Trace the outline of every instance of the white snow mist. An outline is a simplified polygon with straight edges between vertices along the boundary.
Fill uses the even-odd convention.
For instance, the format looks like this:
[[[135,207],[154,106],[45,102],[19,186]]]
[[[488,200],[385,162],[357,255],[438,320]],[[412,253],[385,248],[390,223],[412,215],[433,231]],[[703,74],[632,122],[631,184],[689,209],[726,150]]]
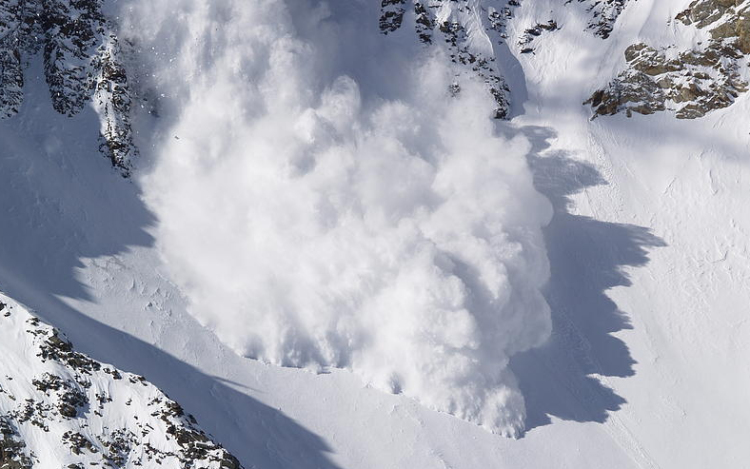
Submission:
[[[334,366],[351,370],[375,387],[409,396],[424,404],[510,436],[523,431],[524,402],[507,365],[510,356],[544,342],[550,331],[549,310],[539,290],[549,276],[541,232],[551,213],[548,202],[535,191],[525,159],[529,144],[523,139],[504,140],[494,134],[493,101],[481,84],[465,84],[455,98],[449,92],[454,74],[441,48],[419,45],[411,31],[385,36],[378,34],[378,1],[192,0],[133,0],[125,12],[124,32],[139,47],[154,95],[161,95],[152,152],[154,166],[142,180],[146,201],[158,218],[157,239],[174,279],[189,298],[191,313],[243,355],[278,365],[322,369]]]

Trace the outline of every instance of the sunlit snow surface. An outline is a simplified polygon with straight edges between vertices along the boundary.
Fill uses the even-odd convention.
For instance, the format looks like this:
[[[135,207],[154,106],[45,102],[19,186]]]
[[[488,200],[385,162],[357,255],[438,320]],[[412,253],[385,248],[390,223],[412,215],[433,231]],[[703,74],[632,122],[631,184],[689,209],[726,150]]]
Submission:
[[[508,140],[495,136],[491,95],[480,85],[466,84],[455,98],[450,95],[453,71],[442,47],[425,48],[413,34],[386,38],[377,33],[377,1],[330,9],[318,2],[175,1],[134,3],[123,28],[146,63],[141,73],[155,78],[140,85],[160,98],[161,130],[153,149],[154,166],[143,178],[144,197],[158,220],[155,236],[175,280],[188,297],[190,312],[243,355],[274,364],[322,370],[331,367],[349,368],[375,387],[413,397],[429,407],[451,413],[499,433],[516,436],[523,430],[524,402],[508,364],[509,356],[543,343],[550,331],[549,309],[539,290],[549,277],[541,230],[552,214],[549,202],[534,190],[526,159],[530,144],[523,138]]]

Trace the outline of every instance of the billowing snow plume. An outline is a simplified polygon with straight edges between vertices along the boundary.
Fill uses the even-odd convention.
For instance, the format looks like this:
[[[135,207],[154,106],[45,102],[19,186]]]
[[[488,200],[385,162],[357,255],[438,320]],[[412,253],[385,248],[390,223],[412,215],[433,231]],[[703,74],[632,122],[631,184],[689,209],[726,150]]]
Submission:
[[[547,202],[534,190],[525,158],[529,143],[521,139],[508,140],[494,136],[493,101],[482,85],[463,84],[457,94],[449,59],[435,46],[420,46],[411,31],[385,36],[378,34],[379,1],[265,1],[139,0],[131,4],[123,30],[151,63],[152,96],[160,96],[153,168],[143,180],[146,201],[160,220],[155,234],[174,278],[189,297],[191,312],[240,353],[270,363],[318,370],[333,367],[350,369],[378,388],[411,396],[429,407],[450,413],[503,434],[516,435],[523,429],[524,401],[507,366],[510,355],[540,344],[550,333],[549,309],[539,291],[549,273],[540,229],[552,214]]]

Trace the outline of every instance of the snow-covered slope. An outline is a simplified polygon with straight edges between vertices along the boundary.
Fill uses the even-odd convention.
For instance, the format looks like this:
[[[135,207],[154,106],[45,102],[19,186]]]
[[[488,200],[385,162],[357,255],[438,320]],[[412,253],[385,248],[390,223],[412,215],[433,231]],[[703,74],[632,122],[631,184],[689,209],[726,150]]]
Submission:
[[[162,185],[122,181],[97,154],[100,119],[93,108],[68,119],[52,111],[42,57],[31,59],[23,83],[26,95],[17,115],[0,123],[0,209],[0,286],[68,335],[82,352],[127,371],[145,376],[179,402],[247,467],[288,468],[478,467],[519,468],[742,468],[749,461],[750,408],[745,401],[750,388],[750,289],[750,234],[749,100],[741,90],[688,120],[675,119],[692,98],[710,96],[710,86],[735,72],[747,74],[747,63],[736,51],[709,64],[664,71],[643,65],[667,66],[689,50],[700,58],[712,50],[710,30],[726,24],[720,43],[738,45],[743,3],[677,0],[585,1],[467,1],[422,3],[439,39],[441,12],[470,7],[480,16],[511,9],[500,36],[482,33],[464,44],[480,48],[488,36],[503,42],[492,45],[498,73],[507,85],[512,121],[494,127],[502,141],[514,140],[533,173],[535,187],[551,201],[555,214],[543,234],[551,275],[543,291],[551,309],[552,337],[540,347],[510,356],[509,363],[526,406],[525,437],[507,440],[445,413],[434,412],[404,395],[387,394],[363,384],[361,378],[334,368],[322,374],[268,365],[241,357],[193,318],[235,313],[234,291],[194,308],[195,283],[175,274],[175,260],[201,266],[194,257],[231,245],[236,226],[225,221],[258,213],[252,200],[231,190],[246,174],[246,166],[231,166],[209,181],[216,160],[246,161],[236,144],[248,130],[243,124],[268,110],[267,104],[245,89],[263,77],[264,69],[243,68],[245,54],[267,58],[265,48],[232,49],[253,43],[228,40],[247,30],[215,30],[233,24],[231,2],[221,1],[203,7],[119,0],[108,5],[122,18],[159,18],[167,9],[180,27],[149,30],[151,22],[136,23],[145,37],[155,30],[153,56],[146,52],[134,59],[138,72],[149,71],[166,87],[161,93],[140,80],[134,90],[145,115],[134,120],[143,156],[143,172],[161,176]],[[432,50],[421,41],[416,2],[349,3],[291,0],[282,36],[340,47],[337,54],[290,48],[312,58],[291,89],[274,74],[264,84],[277,96],[307,103],[334,128],[308,133],[324,144],[357,141],[347,125],[368,123],[356,114],[335,114],[352,108],[347,93],[328,93],[339,106],[322,107],[316,99],[349,63],[366,113],[388,99],[419,105],[401,73]],[[184,212],[224,222],[186,244],[169,243],[171,266],[163,265],[164,239],[157,228],[167,214],[141,202],[139,190],[170,190],[186,180]],[[599,90],[609,90],[633,76],[670,86],[663,96],[632,89],[663,104],[664,111],[642,116],[620,92],[615,116],[583,104]],[[466,110],[446,91],[430,113],[401,113],[392,121],[414,125],[440,122],[441,110]],[[471,95],[472,83],[487,85],[482,72],[448,58],[449,69]],[[716,3],[727,13],[704,27],[691,11]],[[382,34],[383,14],[407,3],[401,26]],[[259,13],[253,31],[264,40],[280,36]],[[666,96],[693,85],[706,92],[680,102]],[[246,271],[233,269],[219,280],[239,279],[237,291],[243,291]],[[196,69],[187,77],[170,73],[169,62]],[[499,103],[486,93],[481,112],[489,115]],[[223,257],[218,267],[248,261],[245,256]],[[270,126],[253,132],[256,139],[273,137]],[[357,7],[361,16],[351,23],[340,22]],[[647,44],[638,56],[626,52],[635,44]],[[361,51],[379,51],[387,43],[392,52],[373,55]],[[324,29],[312,27],[323,18],[333,18]],[[281,54],[274,63],[281,68],[291,56]],[[294,160],[296,171],[307,167],[304,159]],[[295,194],[292,186],[272,194]],[[280,1],[257,2],[276,9]],[[249,330],[239,323],[236,333],[241,336]],[[408,148],[425,148],[406,138]],[[465,25],[465,10],[454,24]]]
[[[74,350],[73,346],[56,330],[42,323],[25,308],[6,296],[0,293],[0,348],[2,385],[0,389],[0,464],[4,468],[58,467],[79,468],[98,465],[120,468],[150,467],[240,469],[239,462],[198,428],[195,419],[142,377],[104,365]]]
[[[594,399],[582,407],[611,412],[605,424],[616,435],[625,435],[654,467],[744,467],[750,450],[743,441],[749,430],[750,407],[744,402],[750,383],[746,357],[750,351],[750,300],[748,251],[750,179],[750,146],[747,95],[738,95],[730,107],[717,106],[702,119],[680,120],[671,112],[628,118],[623,114],[589,121],[588,109],[580,106],[590,92],[620,73],[630,46],[638,41],[681,52],[692,43],[701,55],[703,31],[673,25],[690,2],[639,1],[631,4],[623,13],[607,42],[579,34],[579,16],[548,3],[562,27],[553,38],[542,38],[534,55],[522,57],[531,95],[526,114],[515,121],[520,130],[534,136],[537,143],[534,160],[539,186],[558,208],[546,234],[553,274],[548,294],[557,333],[548,347],[556,352],[531,354],[563,380],[572,396]],[[748,67],[731,55],[721,60],[745,75]],[[528,5],[521,13],[532,19],[544,5]]]
[[[24,100],[26,70],[37,56],[43,56],[44,75],[53,107],[58,113],[69,116],[78,114],[92,100],[100,122],[99,149],[124,175],[128,174],[138,153],[133,141],[130,123],[131,96],[123,66],[119,41],[113,30],[116,24],[103,13],[104,2],[100,0],[7,0],[0,4],[0,118],[12,117],[18,112]]]

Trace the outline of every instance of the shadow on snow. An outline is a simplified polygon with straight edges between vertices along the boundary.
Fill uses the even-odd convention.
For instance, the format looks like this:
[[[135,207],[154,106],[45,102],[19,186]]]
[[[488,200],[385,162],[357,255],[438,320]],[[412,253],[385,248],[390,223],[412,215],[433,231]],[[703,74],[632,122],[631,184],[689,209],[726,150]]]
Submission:
[[[529,161],[537,189],[551,200],[554,210],[553,219],[544,231],[551,271],[551,277],[544,294],[552,310],[553,331],[550,339],[543,347],[514,356],[510,362],[527,403],[527,430],[551,423],[551,415],[564,420],[605,422],[609,412],[619,410],[626,401],[592,374],[608,377],[628,377],[634,375],[635,362],[626,344],[612,334],[632,327],[628,317],[605,293],[612,288],[632,285],[625,268],[647,265],[649,249],[666,245],[643,226],[605,222],[570,212],[571,196],[587,188],[607,183],[592,165],[573,159],[563,152],[546,152],[556,134],[551,128],[528,126],[521,129],[532,145]]]
[[[92,301],[92,296],[75,276],[82,259],[121,254],[136,246],[152,246],[154,240],[147,230],[155,221],[139,198],[136,186],[120,177],[96,151],[98,122],[91,108],[71,119],[54,114],[43,84],[38,77],[28,80],[26,99],[20,114],[0,123],[0,205],[0,287],[16,299],[37,310],[40,318],[60,329],[84,352],[101,361],[112,364],[123,370],[144,376],[197,417],[203,429],[210,433],[247,467],[337,469],[325,453],[332,451],[322,438],[306,429],[279,410],[269,407],[218,378],[210,376],[155,346],[85,315],[59,300],[62,296]]]

